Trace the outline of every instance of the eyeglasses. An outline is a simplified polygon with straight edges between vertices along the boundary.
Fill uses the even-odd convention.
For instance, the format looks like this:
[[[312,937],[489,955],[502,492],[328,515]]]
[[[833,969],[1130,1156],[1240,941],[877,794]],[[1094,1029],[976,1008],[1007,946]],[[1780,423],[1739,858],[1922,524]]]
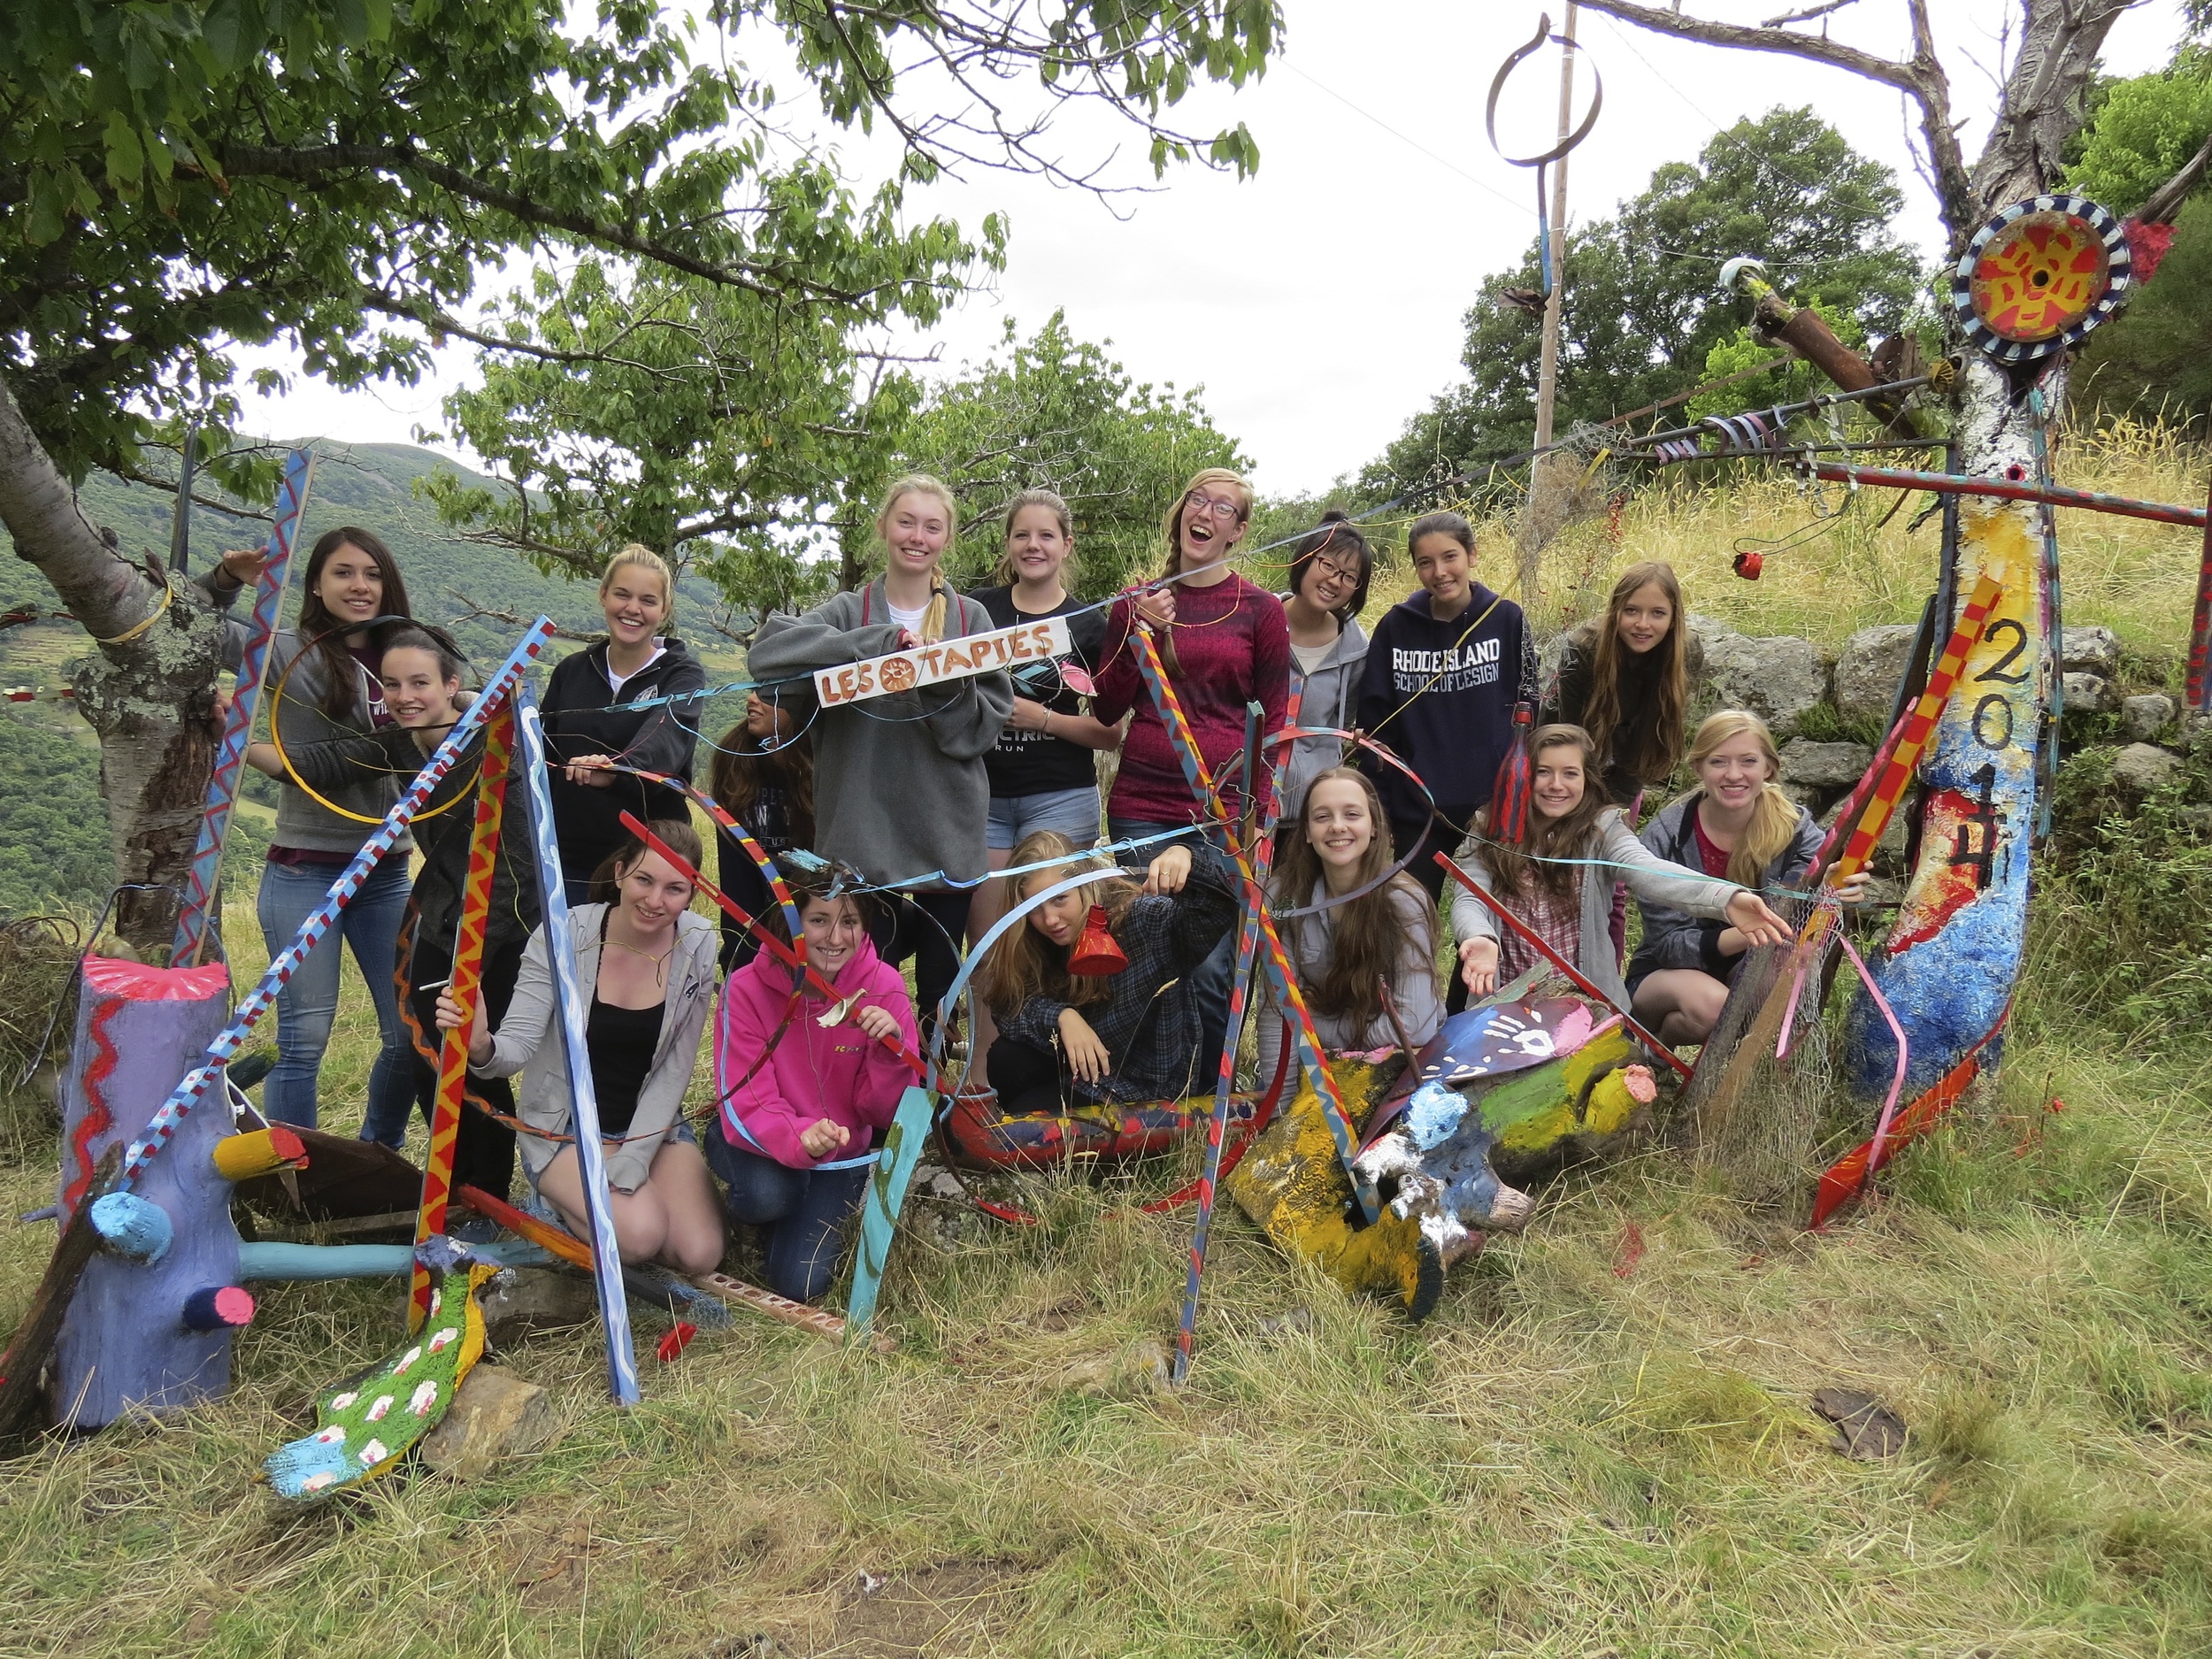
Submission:
[[[1360,578],[1357,570],[1345,567],[1316,557],[1310,565],[1309,570],[1323,578],[1355,587]]]
[[[1210,511],[1217,519],[1232,523],[1244,516],[1240,506],[1234,501],[1210,497],[1194,489],[1185,498],[1185,508],[1202,507]]]

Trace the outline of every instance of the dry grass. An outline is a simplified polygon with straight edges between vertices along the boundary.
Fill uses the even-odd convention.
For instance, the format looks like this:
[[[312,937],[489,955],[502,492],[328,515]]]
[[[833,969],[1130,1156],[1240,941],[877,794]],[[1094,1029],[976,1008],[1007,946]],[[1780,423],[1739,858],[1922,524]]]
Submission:
[[[324,1510],[288,1512],[250,1479],[262,1455],[299,1430],[316,1387],[379,1354],[400,1314],[396,1286],[273,1286],[239,1348],[236,1392],[205,1410],[0,1462],[0,1655],[2176,1655],[2212,1650],[2212,1076],[2200,1048],[2147,1058],[2092,1027],[2048,985],[2024,997],[2002,1080],[1896,1166],[1886,1197],[1816,1240],[1761,1230],[1656,1149],[1553,1184],[1533,1229],[1455,1270],[1439,1314],[1421,1330],[1314,1279],[1228,1213],[1217,1231],[1197,1369],[1178,1395],[1154,1381],[1179,1298],[1188,1221],[1133,1211],[1182,1171],[1025,1186],[1044,1225],[942,1248],[910,1238],[895,1256],[883,1314],[905,1347],[887,1361],[746,1319],[660,1366],[641,1318],[645,1404],[626,1414],[607,1406],[595,1335],[542,1338],[504,1357],[555,1394],[563,1429],[548,1448],[472,1483],[408,1472]],[[1571,531],[1555,568],[1586,538],[1588,570],[1658,555],[1683,569],[1698,608],[1757,632],[1844,633],[1909,614],[1932,577],[1935,531],[1888,530],[1779,557],[1755,588],[1726,574],[1732,534],[1780,533],[1802,514],[1787,488],[1638,499],[1614,542],[1601,523]],[[2069,616],[2110,622],[2140,651],[2174,649],[2195,551],[2187,533],[2069,516]],[[2069,453],[2068,481],[2170,499],[2196,499],[2198,460],[2175,445],[2132,439]],[[1828,1383],[1875,1393],[1913,1426],[1905,1455],[1877,1464],[1839,1457],[1807,1400]],[[324,1096],[326,1127],[356,1124],[374,1034],[352,968]],[[50,1246],[50,1228],[0,1225],[0,1322],[13,1321]],[[0,1167],[8,1216],[51,1198],[50,1136]],[[2091,937],[2072,917],[2039,921],[2036,962]]]

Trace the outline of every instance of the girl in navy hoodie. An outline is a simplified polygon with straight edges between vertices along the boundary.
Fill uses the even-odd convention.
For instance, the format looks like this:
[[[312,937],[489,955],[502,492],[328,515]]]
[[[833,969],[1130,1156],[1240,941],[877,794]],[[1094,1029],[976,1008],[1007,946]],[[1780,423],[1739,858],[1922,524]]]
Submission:
[[[1390,609],[1378,623],[1367,650],[1356,723],[1361,730],[1388,746],[1427,784],[1441,819],[1432,826],[1418,790],[1388,767],[1363,755],[1361,766],[1376,780],[1397,847],[1419,847],[1408,869],[1435,901],[1444,879],[1432,855],[1457,846],[1474,814],[1489,803],[1499,767],[1511,746],[1514,705],[1534,697],[1537,657],[1523,611],[1473,578],[1474,535],[1467,518],[1455,512],[1437,511],[1413,523],[1407,547],[1422,589]]]

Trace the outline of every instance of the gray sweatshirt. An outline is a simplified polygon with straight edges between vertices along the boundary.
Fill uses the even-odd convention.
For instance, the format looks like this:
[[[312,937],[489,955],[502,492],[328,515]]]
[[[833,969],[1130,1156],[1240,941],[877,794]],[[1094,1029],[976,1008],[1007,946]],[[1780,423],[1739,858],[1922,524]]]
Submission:
[[[369,706],[373,687],[366,670],[355,664],[349,717],[334,720],[321,707],[326,683],[322,652],[311,652],[294,668],[306,643],[295,629],[280,628],[272,637],[259,716],[288,751],[334,740],[357,738],[375,729]],[[369,772],[354,780],[318,790],[327,801],[368,821],[357,821],[322,805],[289,778],[280,780],[280,803],[272,843],[277,847],[344,856],[355,854],[411,780],[408,776]],[[250,633],[250,620],[231,608],[242,588],[221,579],[219,565],[194,580],[225,614],[224,665],[237,670]],[[413,849],[412,835],[403,833],[395,843],[391,853],[403,857]]]
[[[1640,895],[1642,931],[1639,947],[1628,967],[1628,978],[1632,982],[1661,969],[1699,969],[1718,979],[1727,979],[1740,957],[1722,956],[1717,947],[1721,926],[1665,903],[1645,901]],[[1701,797],[1701,790],[1695,790],[1661,810],[1644,828],[1639,839],[1659,857],[1694,865],[1699,858],[1693,813]],[[1792,840],[1762,873],[1761,887],[1769,889],[1794,882],[1816,856],[1825,832],[1801,805],[1797,827]]]
[[[818,853],[852,865],[872,882],[900,881],[941,871],[953,880],[972,881],[987,874],[986,831],[990,787],[983,757],[994,748],[1012,710],[1013,689],[1006,672],[994,671],[820,711],[813,718]],[[841,593],[803,617],[771,616],[749,651],[749,671],[756,680],[785,682],[773,688],[773,700],[802,715],[816,706],[810,676],[816,671],[884,655],[900,649],[900,627],[892,621],[879,576],[862,591]],[[979,603],[949,591],[944,626],[945,639],[993,632],[995,625]]]
[[[1440,1029],[1444,1015],[1436,981],[1433,937],[1425,894],[1407,891],[1404,877],[1386,891],[1405,940],[1405,956],[1392,977],[1391,993],[1401,1021],[1417,1050]],[[1284,942],[1302,983],[1325,971],[1332,947],[1336,911],[1330,910],[1293,918],[1282,926]],[[1386,1013],[1369,1030],[1356,1030],[1348,1018],[1311,1010],[1317,1033],[1325,1049],[1333,1053],[1362,1052],[1394,1045],[1397,1037]],[[1258,1079],[1263,1088],[1272,1077],[1285,1035],[1284,1018],[1263,972],[1256,968],[1255,981],[1259,987]],[[1325,883],[1317,882],[1307,903],[1321,903],[1327,896]]]
[[[1295,723],[1300,726],[1351,729],[1355,722],[1369,640],[1356,618],[1348,621],[1314,672],[1302,675],[1294,651],[1291,658],[1291,689],[1301,697]],[[1286,823],[1293,821],[1302,805],[1305,789],[1317,773],[1344,763],[1344,740],[1325,737],[1298,739],[1279,762],[1279,797]]]
[[[1624,1010],[1628,1006],[1628,993],[1617,964],[1609,928],[1613,886],[1623,881],[1645,905],[1664,904],[1695,917],[1725,920],[1725,906],[1742,887],[1659,858],[1627,828],[1618,808],[1604,811],[1591,839],[1578,856],[1602,861],[1611,868],[1584,868],[1580,885],[1581,921],[1576,968]],[[1455,940],[1462,943],[1474,938],[1497,938],[1503,929],[1486,906],[1463,889],[1458,889],[1449,914]],[[1485,891],[1494,891],[1489,870],[1477,855],[1475,838],[1471,835],[1460,847],[1454,859]]]
[[[714,997],[718,932],[704,917],[687,910],[680,915],[668,967],[665,1009],[650,1069],[640,1090],[636,1111],[623,1143],[607,1152],[608,1184],[618,1192],[634,1192],[645,1181],[660,1145],[678,1121]],[[565,1041],[560,1028],[558,1001],[547,956],[546,932],[542,926],[531,933],[507,1013],[493,1037],[494,1054],[472,1071],[491,1078],[523,1073],[517,1110],[526,1125],[557,1133],[572,1133],[572,1090]],[[587,1007],[597,980],[604,903],[578,906],[570,912],[576,974]],[[519,1148],[534,1181],[561,1149],[561,1143],[523,1135]]]

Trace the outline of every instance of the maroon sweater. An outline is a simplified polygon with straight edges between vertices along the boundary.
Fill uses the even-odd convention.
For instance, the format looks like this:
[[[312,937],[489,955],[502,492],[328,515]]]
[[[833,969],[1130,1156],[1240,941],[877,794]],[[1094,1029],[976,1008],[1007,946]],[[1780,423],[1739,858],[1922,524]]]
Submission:
[[[1210,772],[1219,780],[1236,765],[1244,742],[1246,703],[1256,698],[1263,707],[1267,736],[1282,728],[1286,710],[1289,655],[1286,619],[1279,599],[1234,573],[1211,587],[1178,584],[1173,638],[1180,671],[1171,677]],[[1110,725],[1135,709],[1107,807],[1110,817],[1166,824],[1194,823],[1202,816],[1159,713],[1154,706],[1127,639],[1133,606],[1126,597],[1116,603],[1109,618],[1094,705],[1094,717]],[[1243,790],[1233,776],[1224,786],[1225,804],[1233,814],[1240,810]]]

